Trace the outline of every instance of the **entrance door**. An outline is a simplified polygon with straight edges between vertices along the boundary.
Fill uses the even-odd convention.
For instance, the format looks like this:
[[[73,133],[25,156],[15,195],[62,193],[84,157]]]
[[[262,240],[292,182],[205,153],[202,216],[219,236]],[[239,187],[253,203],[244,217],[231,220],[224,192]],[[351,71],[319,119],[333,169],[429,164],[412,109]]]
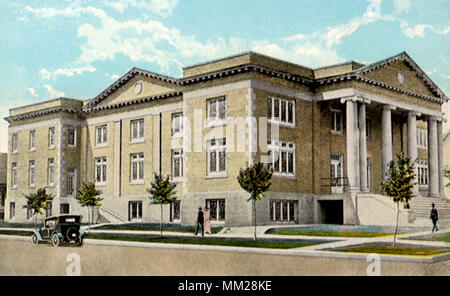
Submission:
[[[332,156],[331,165],[331,192],[339,194],[344,192],[343,180],[342,175],[343,177],[343,164],[342,157],[339,155],[334,155]]]

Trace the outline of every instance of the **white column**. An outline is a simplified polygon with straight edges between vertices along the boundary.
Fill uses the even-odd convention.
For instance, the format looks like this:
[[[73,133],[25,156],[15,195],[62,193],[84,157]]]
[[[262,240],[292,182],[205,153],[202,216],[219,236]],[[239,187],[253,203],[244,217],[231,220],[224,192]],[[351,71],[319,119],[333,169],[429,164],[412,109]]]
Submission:
[[[357,164],[357,140],[357,130],[356,111],[355,113],[356,106],[356,102],[351,99],[346,99],[346,135],[347,157],[346,161],[347,167],[347,174],[349,189],[350,192],[354,192],[358,191],[357,183],[356,181],[359,171],[356,170]]]
[[[382,178],[385,179],[389,168],[389,163],[393,160],[392,153],[393,155],[392,144],[392,126],[391,111],[393,107],[389,105],[384,105],[382,113],[382,148]]]
[[[367,149],[366,126],[366,105],[363,101],[359,107],[359,159],[360,181],[360,187],[362,192],[368,192],[367,179]]]
[[[428,120],[428,157],[429,179],[429,197],[435,197],[439,195],[439,176],[438,165],[437,128],[437,122],[435,117],[430,117]]]
[[[412,111],[408,113],[407,128],[407,155],[412,161],[416,160],[418,155],[417,148],[417,121],[416,116],[420,115],[416,112]],[[413,188],[412,187],[413,195],[418,195],[419,193],[418,184],[415,184]],[[416,177],[414,182],[417,183],[418,181],[418,177],[417,162],[415,166],[415,171]]]
[[[438,169],[439,195],[443,197],[444,197],[445,192],[444,167],[443,145],[442,121],[442,120],[443,119],[441,119],[437,121],[437,143],[438,157],[437,155],[438,161]]]

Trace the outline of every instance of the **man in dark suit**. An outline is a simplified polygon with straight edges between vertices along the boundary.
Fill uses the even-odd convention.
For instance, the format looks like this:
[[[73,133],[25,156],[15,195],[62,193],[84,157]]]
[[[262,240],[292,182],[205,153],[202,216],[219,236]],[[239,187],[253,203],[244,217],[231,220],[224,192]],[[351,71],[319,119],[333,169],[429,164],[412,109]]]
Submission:
[[[204,236],[204,225],[203,227],[204,221],[204,214],[201,207],[199,207],[199,209],[197,219],[197,224],[196,233],[194,234],[198,235],[199,227],[201,227],[202,231],[202,236]]]
[[[438,212],[436,208],[434,203],[432,203],[432,207],[431,211],[430,218],[431,219],[433,224],[432,233],[435,231],[438,231],[437,225],[438,217]]]

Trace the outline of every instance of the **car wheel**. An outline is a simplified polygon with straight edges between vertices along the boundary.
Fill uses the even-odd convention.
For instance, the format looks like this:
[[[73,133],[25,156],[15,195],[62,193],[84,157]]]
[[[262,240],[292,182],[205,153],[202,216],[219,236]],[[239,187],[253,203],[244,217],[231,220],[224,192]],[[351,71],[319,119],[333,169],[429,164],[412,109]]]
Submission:
[[[57,245],[58,247],[60,243],[60,239],[59,237],[56,233],[54,234],[53,235],[51,241],[53,246],[57,247]]]
[[[78,246],[82,246],[84,242],[83,243],[83,239],[84,238],[80,237],[76,240],[76,245]]]
[[[33,245],[37,245],[39,242],[39,240],[36,234],[33,234],[31,237],[31,241]]]

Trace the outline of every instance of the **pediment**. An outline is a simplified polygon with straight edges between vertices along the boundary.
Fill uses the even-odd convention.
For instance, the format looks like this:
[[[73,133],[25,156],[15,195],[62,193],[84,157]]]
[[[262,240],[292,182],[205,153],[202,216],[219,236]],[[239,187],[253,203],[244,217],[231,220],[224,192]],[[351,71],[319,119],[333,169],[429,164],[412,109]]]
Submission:
[[[431,79],[426,74],[406,53],[402,53],[402,54],[362,68],[355,73],[375,81],[381,82],[396,88],[410,91],[419,94],[432,97],[437,97],[446,99],[445,95]]]
[[[154,96],[174,91],[179,89],[177,80],[176,79],[145,71],[133,68],[133,69],[119,79],[99,95],[88,103],[86,108],[90,108],[110,105],[142,98]]]

